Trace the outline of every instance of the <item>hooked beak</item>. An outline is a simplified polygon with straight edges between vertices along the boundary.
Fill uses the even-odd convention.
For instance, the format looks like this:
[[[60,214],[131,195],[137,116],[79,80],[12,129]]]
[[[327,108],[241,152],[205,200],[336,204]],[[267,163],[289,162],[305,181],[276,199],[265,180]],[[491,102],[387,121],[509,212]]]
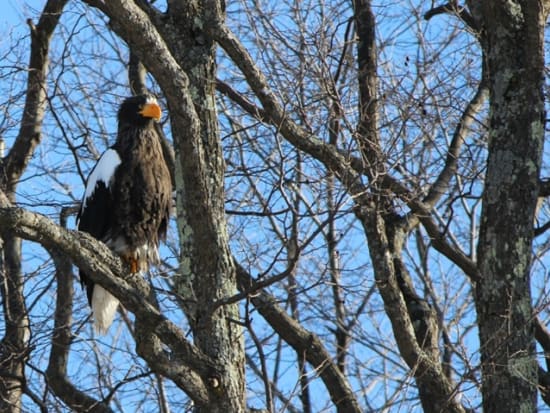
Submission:
[[[158,121],[161,119],[162,112],[160,106],[156,103],[147,103],[143,106],[142,110],[138,113],[147,118],[152,118]]]

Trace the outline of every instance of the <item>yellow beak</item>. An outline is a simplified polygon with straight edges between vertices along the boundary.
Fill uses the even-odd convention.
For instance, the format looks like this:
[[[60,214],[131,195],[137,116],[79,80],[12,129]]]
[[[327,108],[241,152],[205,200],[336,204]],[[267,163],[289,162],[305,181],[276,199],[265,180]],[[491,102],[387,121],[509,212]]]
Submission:
[[[142,116],[155,119],[158,122],[161,118],[162,112],[160,106],[156,103],[146,103],[143,107],[141,111],[139,112]]]

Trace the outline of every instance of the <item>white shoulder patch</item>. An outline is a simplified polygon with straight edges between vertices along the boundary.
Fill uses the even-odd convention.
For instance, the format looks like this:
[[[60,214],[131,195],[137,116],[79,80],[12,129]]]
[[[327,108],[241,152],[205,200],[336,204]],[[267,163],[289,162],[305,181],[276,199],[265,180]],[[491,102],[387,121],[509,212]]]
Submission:
[[[82,210],[86,207],[86,202],[93,193],[99,180],[103,182],[108,189],[117,166],[122,162],[117,152],[113,149],[109,149],[104,152],[93,169],[88,179],[83,200]]]

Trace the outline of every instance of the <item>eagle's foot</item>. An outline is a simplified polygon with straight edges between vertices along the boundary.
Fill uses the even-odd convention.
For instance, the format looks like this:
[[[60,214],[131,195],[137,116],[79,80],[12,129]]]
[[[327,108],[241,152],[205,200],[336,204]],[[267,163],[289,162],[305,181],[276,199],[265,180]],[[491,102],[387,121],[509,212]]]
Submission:
[[[130,260],[130,269],[132,274],[139,272],[139,265],[138,260],[132,257]]]
[[[131,274],[134,274],[139,272],[139,264],[138,259],[130,255],[128,255],[122,257],[125,262],[129,265]]]

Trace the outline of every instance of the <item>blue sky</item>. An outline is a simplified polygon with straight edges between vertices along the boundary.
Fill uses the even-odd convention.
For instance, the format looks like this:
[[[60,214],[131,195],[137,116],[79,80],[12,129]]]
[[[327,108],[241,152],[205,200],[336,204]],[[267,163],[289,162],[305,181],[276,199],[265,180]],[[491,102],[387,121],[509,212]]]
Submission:
[[[413,18],[409,18],[408,24],[401,24],[401,20],[396,18],[400,3],[396,2],[395,9],[385,8],[386,16],[377,16],[386,25],[379,28],[381,38],[392,38],[393,44],[386,47],[381,51],[380,60],[385,65],[384,69],[388,68],[387,77],[382,78],[382,83],[388,81],[382,86],[387,86],[395,79],[399,79],[402,93],[410,92],[411,100],[404,103],[412,106],[416,97],[425,93],[424,85],[414,86],[413,83],[417,80],[414,63],[404,64],[405,60],[413,62],[417,59],[425,64],[435,53],[429,49],[430,43],[447,31],[455,30],[455,26],[448,24],[450,18],[446,17],[431,20],[429,23],[422,21],[416,37],[410,33],[415,33]],[[451,131],[453,118],[459,112],[454,110],[461,107],[470,96],[470,92],[460,72],[462,68],[460,59],[463,55],[452,49],[452,53],[446,56],[447,62],[453,62],[449,65],[449,72],[438,71],[432,66],[427,66],[425,79],[429,86],[436,84],[444,84],[450,79],[456,83],[456,88],[464,88],[466,91],[451,102],[450,109],[441,116],[449,118],[441,123],[436,135],[438,142],[443,142],[441,136]],[[342,242],[349,242],[349,246],[342,247],[342,261],[354,270],[348,270],[347,275],[351,274],[350,278],[354,277],[356,284],[349,283],[350,297],[358,290],[369,288],[372,283],[372,275],[366,259],[366,248],[361,228],[351,223],[348,230],[354,234]],[[62,165],[67,171],[66,175],[70,179],[71,185],[64,195],[63,202],[71,202],[71,195],[77,198],[83,193],[83,185],[79,178],[73,173],[74,162],[66,152],[59,152],[55,142],[61,139],[59,129],[54,126],[49,118],[49,132],[39,150],[39,156],[46,160],[49,164]],[[244,230],[235,225],[235,240],[233,245],[236,253],[241,253],[244,261],[247,253],[251,252],[251,262],[256,258],[256,251],[249,248],[253,243],[267,249],[271,249],[269,241],[273,234],[270,228],[260,219],[251,218],[243,226]],[[36,9],[42,8],[44,1],[7,0],[0,20],[1,26],[0,33],[16,32],[15,38],[20,34],[28,35],[28,27],[25,23],[26,19],[30,17],[36,19],[37,13],[33,13],[27,10],[25,4],[29,3]],[[386,345],[391,351],[395,351],[392,333],[381,307],[379,298],[375,293],[372,307],[367,310],[361,321],[365,323],[361,328],[379,335],[380,342]],[[434,267],[434,273],[441,272],[438,281],[443,288],[448,288],[449,295],[458,294],[464,295],[463,302],[468,302],[469,297],[468,283],[464,281],[463,275],[445,260],[440,260],[441,268]],[[58,195],[52,188],[62,193],[65,189],[60,186],[45,185],[43,180],[29,180],[21,190],[22,195],[27,195],[31,199],[42,199],[45,203]],[[94,142],[100,152],[104,149],[114,130],[113,112],[101,112],[101,118],[105,122],[101,125],[94,125],[92,133]],[[97,344],[87,339],[76,344],[75,358],[76,362],[71,363],[71,373],[77,375],[80,371],[81,366],[79,362],[88,362],[90,348]],[[363,349],[354,349],[356,357],[368,365],[368,369],[376,375],[380,366],[380,357],[376,354],[366,354]],[[114,103],[128,91],[121,87],[117,89],[106,88],[106,92],[93,90],[94,98],[102,98],[101,102]],[[296,384],[295,377],[295,359],[292,351],[286,351],[285,356],[284,370],[289,372],[289,379],[285,381],[291,391]],[[395,369],[390,372],[396,377],[396,384],[407,374],[399,355],[395,352],[390,356],[394,361],[383,368]],[[125,80],[125,74],[116,64],[108,64],[100,69],[106,72],[105,77],[109,77],[122,84]],[[477,354],[476,344],[477,333],[473,330],[467,336],[470,353],[466,354],[475,365]],[[307,328],[317,329],[328,336],[330,325],[319,321],[314,314]],[[314,398],[321,404],[326,402],[326,393],[320,381],[315,381],[312,387],[315,391]],[[79,306],[79,321],[84,321],[87,310],[82,291],[78,287],[76,293]],[[387,117],[399,117],[401,108],[398,101],[392,107],[389,103],[385,107]],[[270,131],[262,141],[262,149],[266,151],[266,158],[271,155],[269,145],[274,145]],[[265,187],[267,192],[269,186],[276,187],[279,176],[269,177],[267,173],[261,177],[265,180]],[[269,335],[269,328],[262,324],[260,316],[256,315],[255,322],[260,321],[256,326],[258,332]],[[273,257],[273,251],[264,251],[265,262],[258,263],[258,268],[263,265],[267,268]],[[304,294],[321,294],[320,290],[329,286],[320,282],[318,286],[309,290],[305,290]],[[96,341],[107,353],[111,347],[110,337]],[[43,308],[36,308],[36,318],[43,316],[39,312],[49,313],[48,305],[51,305],[51,296],[49,301],[45,301]],[[415,51],[418,43],[423,40],[428,44],[427,50],[417,53],[421,56],[415,56]],[[75,142],[81,142],[78,127],[68,130]],[[125,375],[123,360],[117,367],[116,375],[118,379]],[[458,337],[462,335],[462,325],[457,321],[454,330],[450,332]],[[315,268],[316,263],[312,263],[310,268],[312,273],[318,271],[320,279],[326,268]],[[93,164],[93,159],[88,158],[82,165],[86,173]],[[83,35],[79,40],[78,46],[82,48],[90,47]],[[317,240],[318,244],[314,242],[310,248],[321,249],[325,246],[323,240]],[[310,197],[312,203],[317,202],[315,191],[310,192],[306,189],[306,195]],[[37,295],[42,291],[41,283],[46,283],[46,279],[39,279],[35,285],[40,287],[36,289]],[[93,378],[88,377],[83,384],[93,388],[95,384]],[[113,337],[126,329],[120,322],[117,327],[122,330],[113,329]],[[290,179],[294,166],[291,161],[286,164]],[[33,261],[29,260],[26,264],[29,271],[35,270]],[[456,280],[460,280],[464,287],[451,288]],[[61,77],[65,81],[72,81],[70,72]],[[382,393],[391,390],[381,386],[374,390]],[[469,35],[462,33],[463,42],[472,41]],[[452,308],[444,315],[451,317],[456,311]],[[29,256],[39,253],[38,248],[29,252]],[[370,323],[374,319],[381,324],[373,327]],[[45,273],[50,277],[52,268],[48,266]],[[544,279],[540,281],[543,289],[547,274],[543,273]],[[414,386],[410,386],[408,391],[414,396]],[[92,80],[88,83],[84,82],[85,86],[94,87]],[[57,210],[58,204],[51,209],[52,216]],[[181,317],[181,313],[174,309],[175,317]],[[107,48],[101,52],[110,53],[113,51]],[[459,360],[454,367],[462,368]],[[237,244],[243,240],[240,252]],[[253,378],[250,383],[258,382],[258,378]],[[369,394],[370,401],[378,400]],[[434,100],[431,104],[435,107],[439,104]],[[5,37],[1,42],[7,42],[10,37]],[[242,190],[242,196],[246,196],[246,191]],[[388,95],[388,102],[394,96]],[[308,228],[304,228],[304,234],[307,234]],[[474,313],[470,311],[470,320]],[[397,157],[400,152],[393,152]],[[288,146],[285,142],[280,146]],[[67,118],[67,123],[73,119]],[[40,319],[43,323],[49,321]],[[449,73],[454,76],[446,77]],[[81,111],[80,107],[74,111]],[[446,126],[450,130],[443,130]],[[242,206],[236,202],[237,207]],[[283,263],[280,268],[285,268]],[[127,411],[132,411],[130,406]],[[418,131],[420,137],[422,131]],[[175,390],[172,394],[178,394]],[[85,76],[90,73],[84,72]],[[22,196],[21,201],[26,199]],[[102,110],[99,104],[98,109]],[[238,6],[238,2],[233,3]]]
[[[26,10],[27,8],[26,4],[29,4],[37,8],[41,8],[45,2],[41,1],[31,0],[32,1],[14,0],[4,0],[4,5],[2,10],[2,14],[0,18],[3,24],[4,28],[6,23],[11,26],[15,24],[24,23],[27,18],[31,17],[35,17],[35,15],[27,12]]]

